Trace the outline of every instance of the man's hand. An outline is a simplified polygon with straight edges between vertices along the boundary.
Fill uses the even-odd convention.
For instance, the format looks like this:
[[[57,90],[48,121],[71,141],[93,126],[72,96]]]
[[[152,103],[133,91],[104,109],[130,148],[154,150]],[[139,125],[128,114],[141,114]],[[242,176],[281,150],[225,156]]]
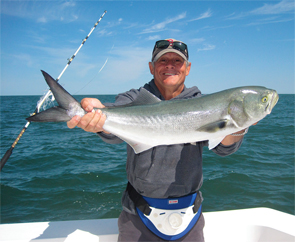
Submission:
[[[98,99],[92,98],[85,98],[81,101],[81,105],[84,110],[88,113],[81,117],[77,115],[72,118],[71,120],[67,122],[67,126],[71,129],[77,126],[88,132],[92,132],[95,133],[104,131],[103,128],[104,122],[105,124],[106,116],[99,109],[95,111],[94,112],[94,108],[100,108],[100,109],[105,107]]]
[[[237,134],[241,134],[241,136],[238,136],[228,135],[220,142],[224,145],[227,145],[228,146],[233,144],[239,141],[243,138],[244,135],[242,134],[246,131],[245,130],[241,130],[241,131],[234,133]],[[257,122],[251,125],[255,125],[259,122]]]

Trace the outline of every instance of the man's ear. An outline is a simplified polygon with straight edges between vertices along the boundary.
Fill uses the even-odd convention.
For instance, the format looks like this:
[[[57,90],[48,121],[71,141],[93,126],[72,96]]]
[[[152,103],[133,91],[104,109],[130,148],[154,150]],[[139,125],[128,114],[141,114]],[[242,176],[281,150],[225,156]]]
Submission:
[[[186,76],[188,76],[191,68],[191,62],[189,62],[189,66],[188,64],[186,71]]]
[[[149,62],[149,66],[150,72],[154,77],[154,67],[152,63],[153,62]]]

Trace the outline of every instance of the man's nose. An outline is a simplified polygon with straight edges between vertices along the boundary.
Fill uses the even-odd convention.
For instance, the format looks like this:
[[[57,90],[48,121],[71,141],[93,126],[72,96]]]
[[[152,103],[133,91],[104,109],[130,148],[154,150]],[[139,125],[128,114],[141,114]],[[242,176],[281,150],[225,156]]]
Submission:
[[[169,61],[167,61],[166,64],[166,68],[174,68],[175,66],[175,61],[171,60]]]

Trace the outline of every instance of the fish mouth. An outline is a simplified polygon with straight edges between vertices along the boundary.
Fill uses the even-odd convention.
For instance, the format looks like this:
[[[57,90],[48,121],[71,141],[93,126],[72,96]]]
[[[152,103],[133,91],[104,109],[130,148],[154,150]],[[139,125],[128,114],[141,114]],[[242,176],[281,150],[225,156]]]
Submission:
[[[266,113],[271,113],[271,112],[273,108],[277,103],[279,99],[279,96],[275,90],[273,90],[272,93],[272,98],[271,100],[266,107],[266,109],[264,109],[268,112]]]

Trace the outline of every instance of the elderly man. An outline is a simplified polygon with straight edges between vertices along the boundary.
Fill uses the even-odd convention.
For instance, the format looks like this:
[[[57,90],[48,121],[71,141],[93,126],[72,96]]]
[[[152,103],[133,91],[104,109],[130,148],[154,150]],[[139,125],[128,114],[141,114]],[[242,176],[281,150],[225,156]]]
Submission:
[[[126,168],[128,181],[127,187],[122,199],[123,209],[118,221],[119,231],[119,241],[164,241],[168,240],[181,241],[204,241],[203,235],[204,219],[202,213],[202,196],[200,190],[203,181],[202,172],[202,151],[204,146],[208,146],[207,140],[202,142],[182,144],[157,146],[141,153],[135,154],[132,148],[127,144],[127,164]],[[179,99],[184,99],[201,96],[201,91],[196,87],[187,88],[184,83],[187,75],[189,75],[191,64],[188,60],[188,49],[185,43],[172,39],[156,41],[152,54],[152,60],[149,64],[150,71],[154,78],[142,87],[162,100]],[[84,98],[81,103],[82,107],[89,113],[82,117],[76,116],[68,122],[68,127],[73,128],[77,126],[89,132],[97,133],[104,141],[112,144],[122,142],[118,137],[104,131],[103,127],[106,117],[100,111],[92,112],[93,108],[104,108],[98,99]],[[241,146],[243,135],[247,132],[243,130],[235,134],[229,135],[217,146],[211,150],[222,157],[233,153]],[[114,106],[122,105],[133,102],[139,94],[139,89],[133,89],[117,96]]]

